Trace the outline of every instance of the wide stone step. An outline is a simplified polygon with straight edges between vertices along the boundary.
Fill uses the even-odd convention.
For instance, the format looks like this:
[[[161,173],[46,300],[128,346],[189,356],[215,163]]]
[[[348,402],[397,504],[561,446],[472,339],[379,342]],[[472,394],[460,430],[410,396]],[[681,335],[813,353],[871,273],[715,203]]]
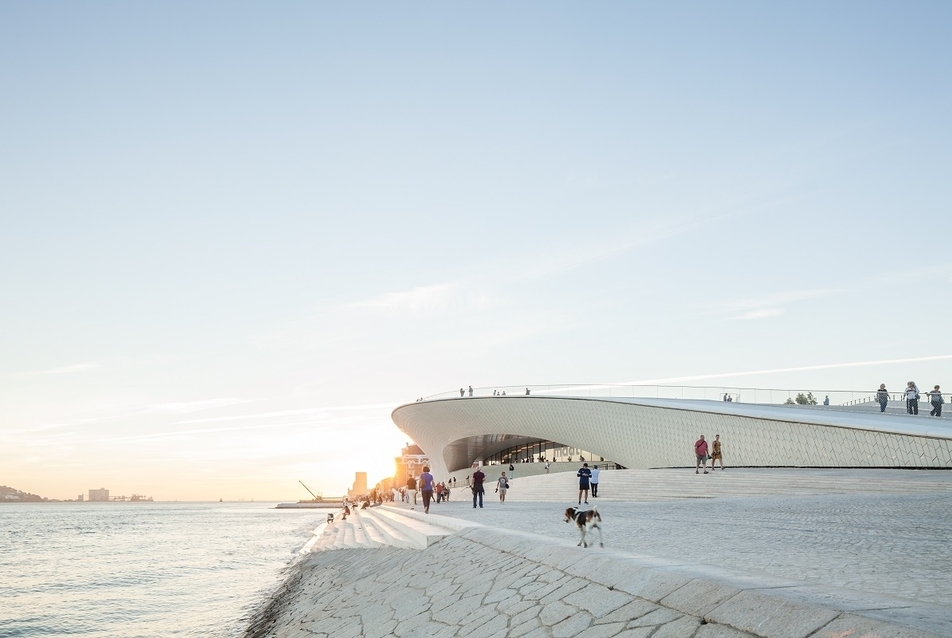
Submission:
[[[399,531],[412,541],[414,547],[423,549],[433,544],[448,535],[452,534],[453,530],[435,525],[404,515],[405,511],[389,507],[383,506],[374,509],[373,514],[378,520],[382,520]]]
[[[380,535],[386,545],[403,548],[418,548],[416,543],[406,534],[400,529],[391,524],[389,520],[380,518],[376,515],[378,508],[374,508],[374,510],[365,510],[364,518],[365,522],[374,527]]]

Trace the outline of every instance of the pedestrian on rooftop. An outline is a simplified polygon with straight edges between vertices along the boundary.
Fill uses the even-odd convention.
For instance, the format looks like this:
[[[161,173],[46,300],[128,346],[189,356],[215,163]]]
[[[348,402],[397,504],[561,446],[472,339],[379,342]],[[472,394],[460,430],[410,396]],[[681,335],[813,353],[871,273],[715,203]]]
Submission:
[[[886,388],[885,384],[881,384],[878,389],[876,393],[876,397],[881,409],[881,413],[884,412],[888,404],[889,398],[889,393]]]
[[[933,408],[929,415],[941,417],[942,405],[944,401],[939,385],[935,385],[934,390],[929,392],[930,402],[932,404]]]
[[[905,390],[906,404],[908,414],[918,415],[918,403],[920,396],[920,392],[914,381],[909,381]]]

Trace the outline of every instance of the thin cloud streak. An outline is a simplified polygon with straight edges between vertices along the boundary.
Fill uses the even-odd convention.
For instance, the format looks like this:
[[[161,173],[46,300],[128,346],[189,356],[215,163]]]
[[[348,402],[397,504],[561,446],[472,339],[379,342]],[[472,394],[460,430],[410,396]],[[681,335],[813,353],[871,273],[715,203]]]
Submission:
[[[390,402],[386,403],[351,406],[337,406],[314,408],[308,408],[262,413],[216,417],[178,421],[174,424],[188,424],[212,422],[220,422],[249,419],[264,418],[271,418],[289,416],[295,416],[307,414],[317,414],[325,412],[371,410],[389,408],[399,404],[399,402]]]

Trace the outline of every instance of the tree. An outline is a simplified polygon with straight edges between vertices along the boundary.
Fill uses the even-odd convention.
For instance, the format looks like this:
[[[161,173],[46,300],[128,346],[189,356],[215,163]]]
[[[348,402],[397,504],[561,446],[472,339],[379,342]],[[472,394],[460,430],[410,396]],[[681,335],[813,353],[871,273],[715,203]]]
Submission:
[[[803,393],[798,393],[795,400],[796,403],[802,405],[818,405],[818,400],[812,394],[812,392],[808,392],[805,396]]]
[[[784,403],[786,405],[794,405],[795,403],[795,401],[788,397]]]

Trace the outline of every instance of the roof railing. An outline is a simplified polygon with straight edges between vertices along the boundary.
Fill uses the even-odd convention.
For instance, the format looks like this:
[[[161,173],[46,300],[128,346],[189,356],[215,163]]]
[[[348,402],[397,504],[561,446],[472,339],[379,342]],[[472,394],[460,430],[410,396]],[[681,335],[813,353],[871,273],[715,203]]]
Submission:
[[[805,405],[855,406],[866,403],[878,403],[876,391],[856,390],[801,388],[796,389],[743,387],[739,386],[683,386],[628,384],[576,384],[478,387],[470,390],[468,386],[459,390],[449,391],[423,397],[423,401],[457,398],[521,395],[614,398],[648,398],[706,400],[763,404],[784,404],[791,403]],[[905,394],[901,392],[889,392],[889,401],[905,403]],[[921,392],[920,404],[927,405],[931,396],[926,392]],[[943,398],[947,401],[952,398],[952,394],[944,394]]]

